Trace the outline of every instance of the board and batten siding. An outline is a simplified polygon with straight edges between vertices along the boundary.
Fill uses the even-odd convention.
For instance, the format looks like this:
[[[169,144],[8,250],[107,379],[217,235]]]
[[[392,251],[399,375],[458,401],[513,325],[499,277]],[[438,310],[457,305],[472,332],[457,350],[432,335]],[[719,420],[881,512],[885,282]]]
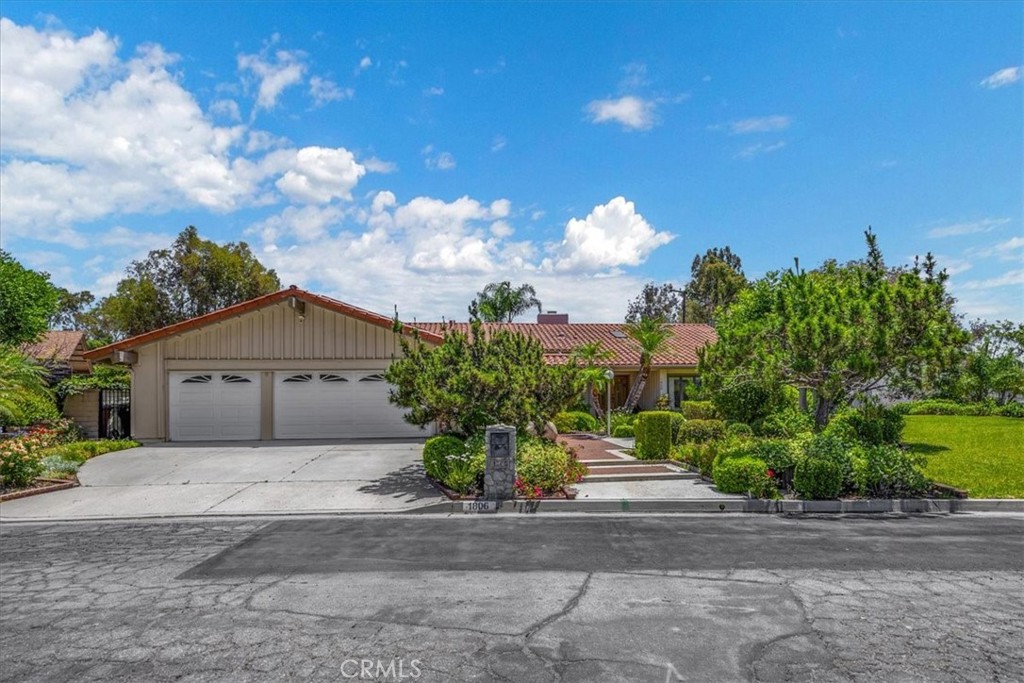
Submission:
[[[272,372],[276,370],[385,369],[393,358],[401,356],[401,348],[396,335],[389,330],[306,302],[304,320],[285,301],[237,317],[192,330],[137,348],[138,358],[132,373],[132,435],[140,439],[166,439],[168,434],[168,373],[172,371],[203,370],[259,370],[265,372],[263,387],[271,386]],[[263,398],[265,423],[271,413],[272,395],[268,390]],[[263,431],[265,439],[269,429]]]

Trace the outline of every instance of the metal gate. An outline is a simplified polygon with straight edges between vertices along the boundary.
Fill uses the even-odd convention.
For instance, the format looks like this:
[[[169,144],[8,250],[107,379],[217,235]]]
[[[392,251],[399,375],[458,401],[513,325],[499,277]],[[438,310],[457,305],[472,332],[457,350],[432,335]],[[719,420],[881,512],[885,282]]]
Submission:
[[[130,438],[130,389],[100,389],[99,394],[99,417],[98,432],[99,438],[114,439],[125,439]]]

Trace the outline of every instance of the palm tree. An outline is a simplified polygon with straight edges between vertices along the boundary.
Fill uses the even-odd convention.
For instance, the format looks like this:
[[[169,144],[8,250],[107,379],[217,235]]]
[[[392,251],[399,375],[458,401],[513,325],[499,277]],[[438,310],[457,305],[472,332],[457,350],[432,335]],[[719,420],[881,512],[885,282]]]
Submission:
[[[604,362],[612,357],[612,353],[602,347],[601,342],[597,341],[583,344],[573,350],[573,356],[582,366],[579,375],[579,381],[581,385],[585,389],[588,400],[598,420],[604,420],[604,412],[601,406],[599,392],[604,389],[609,380],[604,376],[605,368]]]
[[[647,317],[633,323],[627,323],[624,327],[625,332],[640,348],[640,373],[627,398],[625,408],[629,411],[635,410],[650,374],[653,357],[664,349],[672,331],[661,317]]]
[[[511,322],[520,315],[535,307],[540,313],[542,309],[541,302],[537,299],[534,287],[528,284],[524,284],[514,288],[509,281],[489,283],[477,296],[469,306],[469,314],[472,319],[478,319],[484,322]]]
[[[30,359],[12,347],[0,345],[0,423],[17,423],[24,418],[22,406],[25,402],[33,397],[46,397],[49,393],[46,383],[47,372],[44,367]]]

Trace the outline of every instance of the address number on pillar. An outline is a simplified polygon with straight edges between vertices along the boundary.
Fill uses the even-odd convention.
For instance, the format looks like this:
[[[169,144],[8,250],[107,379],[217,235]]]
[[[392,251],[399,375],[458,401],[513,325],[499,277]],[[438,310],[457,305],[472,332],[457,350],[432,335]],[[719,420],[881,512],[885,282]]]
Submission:
[[[497,512],[497,501],[462,501],[462,512],[467,513],[492,512]]]

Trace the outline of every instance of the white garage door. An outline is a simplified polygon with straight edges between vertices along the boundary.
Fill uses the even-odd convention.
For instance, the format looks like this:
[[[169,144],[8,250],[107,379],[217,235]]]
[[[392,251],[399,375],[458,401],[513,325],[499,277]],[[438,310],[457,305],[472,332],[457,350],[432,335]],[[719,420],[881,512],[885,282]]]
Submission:
[[[260,374],[251,372],[171,372],[170,377],[170,437],[172,441],[217,440],[254,440],[260,438]]]
[[[303,372],[275,372],[274,401],[274,437],[278,439],[322,438],[425,437],[428,433],[405,422],[402,410],[388,402],[389,386],[380,373],[372,371],[346,372],[307,371]]]

